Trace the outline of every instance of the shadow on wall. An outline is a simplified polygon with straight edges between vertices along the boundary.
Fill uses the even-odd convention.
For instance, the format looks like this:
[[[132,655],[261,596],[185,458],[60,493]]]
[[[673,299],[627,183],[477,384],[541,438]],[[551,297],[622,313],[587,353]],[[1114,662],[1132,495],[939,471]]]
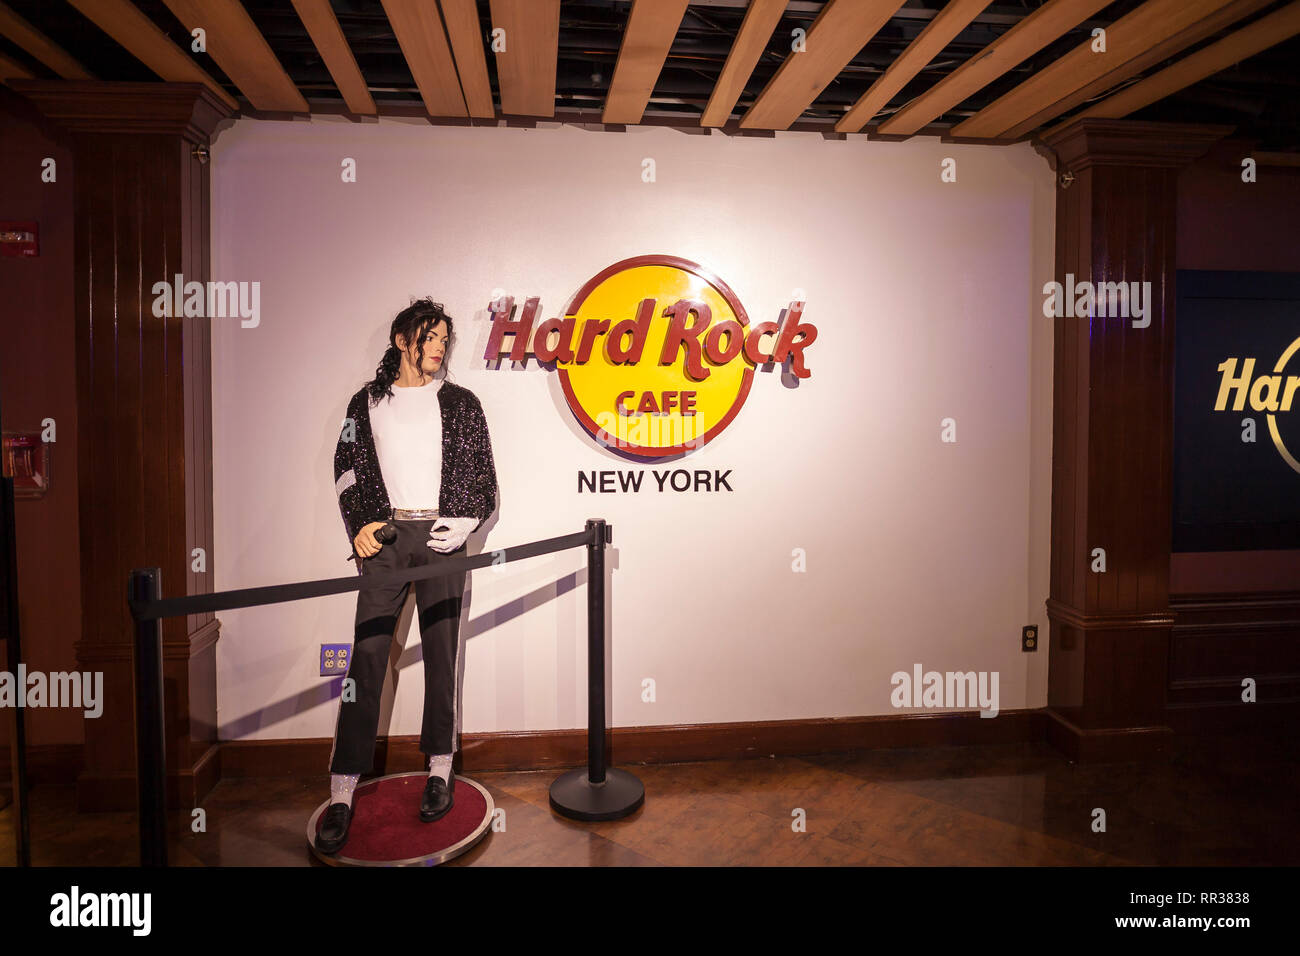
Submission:
[[[546,584],[472,620],[468,613],[473,588],[467,586],[462,603],[461,640],[478,638],[586,583],[587,570],[583,568]],[[277,724],[313,708],[337,701],[340,696],[344,677],[337,677],[328,682],[280,699],[222,725],[221,741],[239,740],[254,732]],[[385,695],[385,704],[380,716],[381,729],[391,724],[392,706],[402,671],[423,661],[420,644],[405,648],[394,639],[390,662],[392,696]],[[406,636],[409,632],[416,601],[412,592],[405,601],[395,633]],[[457,684],[463,696],[465,655],[461,654]],[[611,548],[606,559],[607,570],[616,566],[616,549]],[[457,700],[457,713],[461,714],[461,701]]]

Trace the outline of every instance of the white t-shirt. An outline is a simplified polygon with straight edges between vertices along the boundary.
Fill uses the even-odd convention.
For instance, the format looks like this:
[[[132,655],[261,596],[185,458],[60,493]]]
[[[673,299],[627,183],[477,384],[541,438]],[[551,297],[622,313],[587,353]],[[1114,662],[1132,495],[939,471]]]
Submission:
[[[439,505],[441,471],[442,425],[438,392],[443,380],[435,379],[424,386],[404,387],[394,384],[391,398],[385,397],[370,411],[371,427],[382,476],[392,507],[404,509],[436,509]]]

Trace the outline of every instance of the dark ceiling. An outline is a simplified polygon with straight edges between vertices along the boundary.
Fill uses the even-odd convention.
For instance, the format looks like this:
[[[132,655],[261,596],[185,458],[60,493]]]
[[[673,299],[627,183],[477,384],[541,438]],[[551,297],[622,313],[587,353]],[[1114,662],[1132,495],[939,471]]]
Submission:
[[[1131,118],[1231,125],[1262,149],[1300,152],[1300,37],[1294,37],[1136,113]],[[715,0],[690,4],[645,114],[690,122],[700,116],[738,32],[746,8],[746,0]],[[555,109],[565,112],[601,110],[616,61],[631,0],[566,0],[561,4]],[[420,97],[379,0],[332,0],[332,6],[379,109],[421,106]],[[909,0],[803,114],[802,121],[831,123],[852,105],[944,5],[940,0]],[[153,81],[157,77],[63,0],[5,0],[12,7],[102,79]],[[315,110],[342,108],[342,99],[289,0],[242,0],[285,69]],[[898,109],[983,48],[1047,0],[992,4],[890,101],[887,113]],[[939,118],[933,126],[954,126],[1069,50],[1087,41],[1094,26],[1107,26],[1139,5],[1142,0],[1118,0]],[[791,0],[732,115],[738,119],[749,107],[787,55],[794,28],[809,28],[823,4],[812,0]],[[189,51],[189,34],[161,0],[136,0],[136,4],[181,48]],[[1170,63],[1285,5],[1280,1],[1179,53]],[[55,78],[48,69],[2,37],[0,51],[26,65],[36,76]],[[236,97],[237,89],[207,54],[190,54]],[[484,34],[490,30],[489,0],[477,0]],[[1156,64],[1124,86],[1166,65]],[[487,64],[496,91],[492,57]]]

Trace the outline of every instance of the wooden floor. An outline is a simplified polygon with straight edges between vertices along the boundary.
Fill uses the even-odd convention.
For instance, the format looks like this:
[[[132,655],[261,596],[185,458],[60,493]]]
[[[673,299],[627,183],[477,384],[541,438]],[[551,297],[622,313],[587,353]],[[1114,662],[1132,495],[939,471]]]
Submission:
[[[734,865],[1300,865],[1294,810],[1300,803],[1300,747],[1293,741],[1230,737],[1177,741],[1167,757],[1146,763],[1075,766],[1045,744],[963,747],[626,767],[644,780],[646,805],[628,820],[584,825],[559,817],[548,806],[548,787],[558,772],[469,772],[506,812],[506,831],[490,833],[474,850],[447,865],[531,866]],[[172,865],[319,866],[305,846],[305,822],[327,795],[327,777],[226,779],[206,799],[207,833],[191,834],[188,814],[174,816]],[[72,786],[40,786],[31,791],[34,865],[135,865],[138,858],[134,813],[76,814]],[[0,860],[13,861],[12,808],[0,811]],[[1106,832],[1093,832],[1093,808],[1105,810]],[[806,833],[791,829],[796,807],[806,811]]]

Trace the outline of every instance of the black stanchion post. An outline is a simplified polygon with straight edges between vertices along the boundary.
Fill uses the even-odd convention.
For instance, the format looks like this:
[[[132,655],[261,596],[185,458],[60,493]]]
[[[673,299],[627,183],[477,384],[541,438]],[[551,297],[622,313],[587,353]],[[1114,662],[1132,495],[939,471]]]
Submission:
[[[139,816],[140,866],[167,867],[163,661],[162,652],[162,622],[160,618],[141,620],[136,618],[135,661],[137,764]],[[160,568],[133,569],[129,582],[129,596],[134,603],[147,605],[161,597]]]
[[[588,563],[587,591],[588,631],[588,767],[563,774],[550,787],[550,804],[557,812],[572,819],[594,821],[616,819],[630,815],[644,803],[644,786],[634,774],[606,766],[605,737],[605,569],[604,560],[605,546],[612,541],[612,530],[603,519],[590,519],[586,522]]]
[[[606,666],[605,661],[605,546],[608,527],[602,519],[588,520],[586,527],[591,536],[587,544],[588,573],[587,580],[588,647],[589,670],[588,681],[588,780],[593,784],[602,784],[606,780],[605,725],[606,700],[605,695]]]
[[[6,636],[6,666],[17,673],[21,655],[16,567],[16,532],[14,508],[14,481],[12,477],[0,477],[0,561],[4,599],[3,611]],[[14,707],[10,739],[11,786],[16,849],[16,866],[30,866],[30,828],[26,764],[24,708]],[[25,694],[26,688],[18,687],[17,694]]]

